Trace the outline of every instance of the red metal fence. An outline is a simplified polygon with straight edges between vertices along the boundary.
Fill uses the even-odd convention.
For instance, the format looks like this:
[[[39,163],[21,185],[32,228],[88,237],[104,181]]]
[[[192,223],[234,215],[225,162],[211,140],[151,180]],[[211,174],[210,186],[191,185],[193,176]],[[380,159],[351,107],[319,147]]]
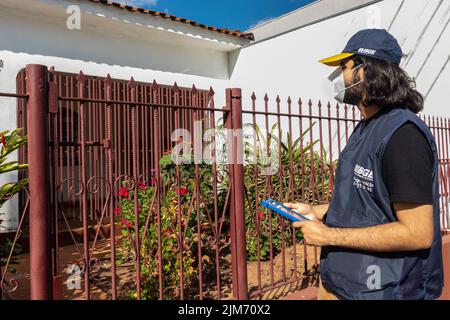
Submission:
[[[18,97],[18,123],[29,137],[28,147],[19,154],[20,161],[31,164],[27,173],[32,180],[29,196],[21,195],[21,218],[14,245],[29,226],[31,298],[52,299],[220,299],[273,298],[316,281],[318,272],[318,249],[307,247],[297,230],[259,206],[260,199],[271,196],[280,200],[320,204],[329,202],[333,187],[337,157],[359,119],[355,108],[308,103],[298,101],[251,97],[243,99],[240,89],[227,89],[225,109],[215,108],[213,88],[208,91],[159,85],[117,80],[56,72],[34,64],[17,75],[18,94],[0,93],[0,97]],[[439,169],[443,228],[448,230],[450,174],[450,119],[420,116],[433,130],[439,149]],[[19,283],[4,265],[0,273],[3,293],[15,297]],[[173,159],[170,149],[183,147],[183,152]],[[186,129],[173,134],[176,128]]]

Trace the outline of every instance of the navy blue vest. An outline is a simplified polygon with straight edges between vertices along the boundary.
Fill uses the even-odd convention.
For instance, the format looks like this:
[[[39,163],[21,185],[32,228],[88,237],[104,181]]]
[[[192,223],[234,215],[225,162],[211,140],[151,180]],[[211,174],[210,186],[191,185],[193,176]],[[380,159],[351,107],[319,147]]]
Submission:
[[[412,122],[421,130],[427,139],[432,150],[434,161],[433,181],[434,239],[430,249],[411,252],[379,253],[354,250],[337,247],[322,247],[320,270],[323,286],[343,299],[434,299],[440,296],[443,284],[443,267],[442,262],[437,147],[433,136],[428,127],[416,114],[406,109],[394,109],[387,111],[380,111],[367,124],[362,121],[358,124],[340,155],[336,172],[335,185],[325,224],[331,227],[345,228],[368,227],[397,221],[387,188],[382,179],[382,158],[388,142],[397,129],[407,122]],[[374,281],[375,272],[379,274],[379,281]]]

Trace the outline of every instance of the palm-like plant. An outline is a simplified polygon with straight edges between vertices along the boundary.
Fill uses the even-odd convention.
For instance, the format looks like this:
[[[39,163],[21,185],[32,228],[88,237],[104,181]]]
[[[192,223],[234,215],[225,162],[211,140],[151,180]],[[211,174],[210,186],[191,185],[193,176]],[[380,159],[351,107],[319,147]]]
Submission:
[[[0,175],[5,173],[27,168],[27,164],[19,164],[18,161],[8,161],[8,156],[14,151],[26,144],[27,138],[20,135],[21,129],[16,129],[12,132],[6,131],[0,132],[1,143],[0,160]],[[6,266],[8,259],[8,255],[12,252],[7,271],[15,274],[15,269],[10,266],[17,263],[17,256],[21,251],[21,246],[17,244],[13,247],[13,243],[10,239],[6,238],[6,242],[4,244],[0,243],[0,267]],[[16,182],[9,182],[0,187],[0,208],[9,199],[19,192],[22,188],[28,184],[28,179],[26,178]]]
[[[253,129],[254,135],[253,139],[244,139],[244,146],[245,154],[251,165],[246,165],[244,171],[244,181],[246,193],[245,209],[247,238],[247,253],[250,260],[257,260],[257,240],[259,236],[260,250],[259,257],[262,261],[268,259],[270,252],[270,233],[272,233],[272,246],[275,254],[281,249],[282,241],[286,244],[292,244],[292,230],[288,226],[284,227],[280,217],[276,215],[272,215],[270,220],[267,216],[268,211],[257,205],[265,197],[272,197],[282,202],[298,201],[313,204],[328,202],[331,195],[329,180],[337,161],[329,162],[326,151],[321,144],[322,156],[313,148],[320,140],[304,143],[304,139],[314,125],[303,132],[299,138],[292,142],[292,138],[288,133],[284,142],[282,138],[283,134],[281,129],[276,132],[277,124],[273,125],[266,137],[256,124],[248,124],[244,127]],[[267,174],[267,165],[274,170],[271,174]],[[267,154],[271,160],[267,163]],[[298,237],[302,237],[299,231]]]
[[[27,138],[19,134],[23,131],[19,128],[11,132],[11,134],[9,130],[1,132],[0,134],[2,146],[1,145],[0,160],[0,174],[5,174],[5,173],[23,169],[25,169],[29,166],[26,164],[21,164],[17,161],[8,161],[8,156],[13,152],[21,147],[26,144]],[[29,181],[27,177],[17,182],[9,182],[0,187],[0,208],[9,199],[20,191],[23,187],[27,185]]]

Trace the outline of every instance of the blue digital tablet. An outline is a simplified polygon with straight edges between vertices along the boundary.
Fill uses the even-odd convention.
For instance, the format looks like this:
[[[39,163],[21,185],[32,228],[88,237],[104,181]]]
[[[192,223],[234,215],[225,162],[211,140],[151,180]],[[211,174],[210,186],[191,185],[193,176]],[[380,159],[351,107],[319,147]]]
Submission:
[[[260,204],[264,207],[265,207],[273,211],[287,219],[293,222],[309,221],[311,220],[307,218],[301,214],[298,213],[293,210],[274,200],[270,198],[266,199],[268,200],[262,200]]]

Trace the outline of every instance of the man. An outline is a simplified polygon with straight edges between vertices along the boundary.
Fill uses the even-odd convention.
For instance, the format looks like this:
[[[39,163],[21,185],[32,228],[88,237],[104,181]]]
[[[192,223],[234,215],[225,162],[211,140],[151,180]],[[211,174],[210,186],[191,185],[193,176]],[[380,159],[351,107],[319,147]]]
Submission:
[[[414,83],[400,67],[402,51],[396,39],[384,29],[361,30],[351,38],[342,53],[320,61],[327,65],[340,67],[330,77],[334,84],[337,100],[343,103],[357,105],[363,119],[356,127],[340,156],[336,173],[334,191],[330,205],[284,204],[295,210],[313,217],[312,221],[295,223],[293,227],[300,228],[307,244],[322,247],[320,264],[321,284],[319,291],[319,299],[437,299],[441,294],[443,283],[443,273],[441,243],[437,150],[434,138],[428,127],[416,114],[423,110],[423,97],[414,88]]]

